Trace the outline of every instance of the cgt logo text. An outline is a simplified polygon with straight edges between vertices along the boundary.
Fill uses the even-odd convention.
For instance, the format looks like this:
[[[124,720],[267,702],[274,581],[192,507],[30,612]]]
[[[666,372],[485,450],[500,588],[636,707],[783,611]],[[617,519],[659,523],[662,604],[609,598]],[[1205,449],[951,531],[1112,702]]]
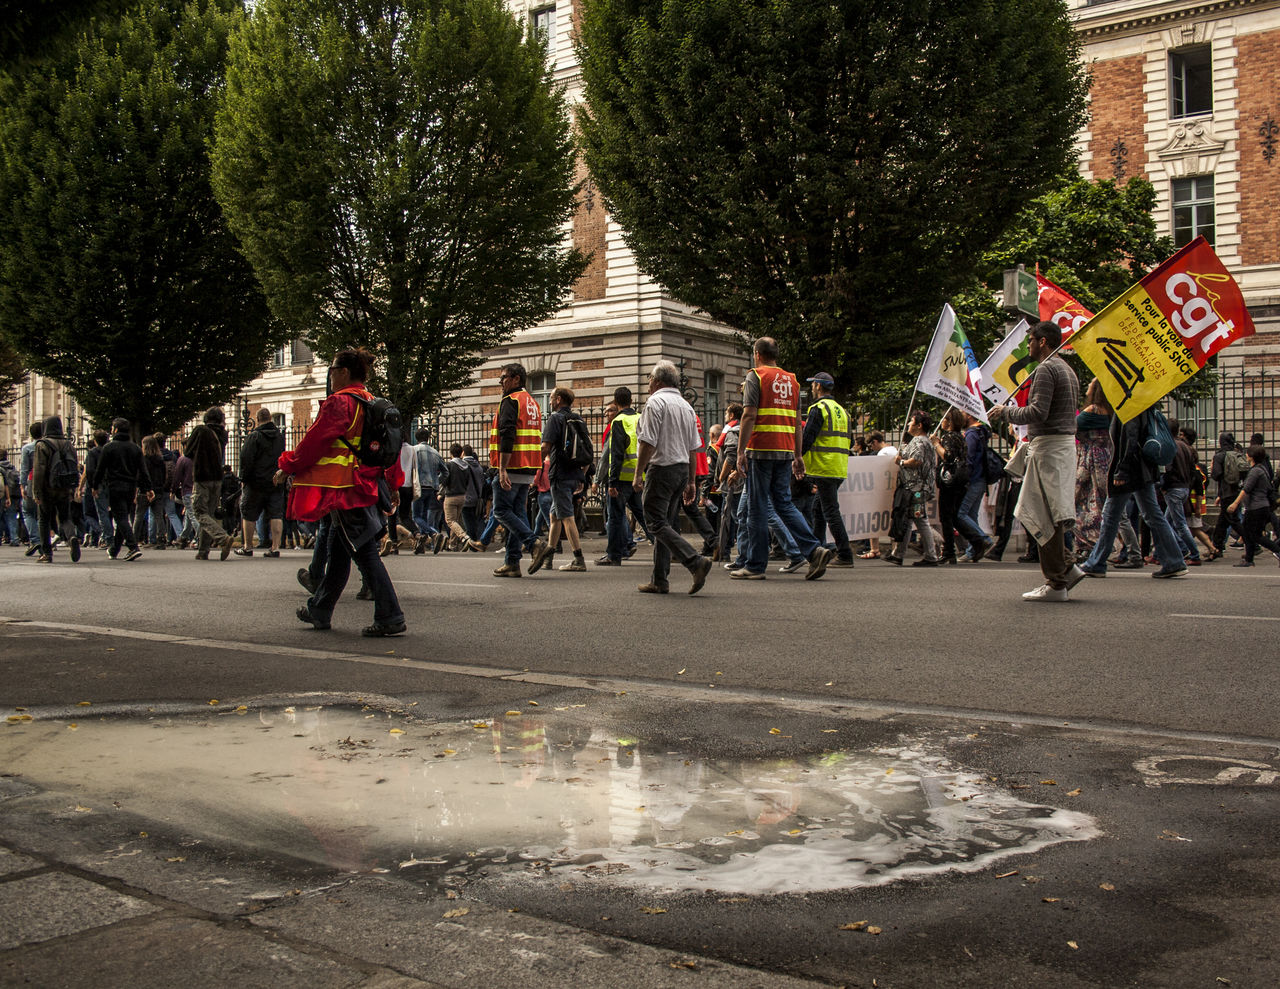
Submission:
[[[1233,321],[1222,319],[1214,305],[1222,297],[1206,287],[1205,282],[1230,282],[1229,275],[1209,274],[1196,275],[1180,272],[1172,276],[1165,282],[1164,291],[1170,302],[1179,307],[1170,317],[1170,322],[1186,342],[1194,342],[1202,353],[1208,353],[1215,340],[1229,341],[1235,328]],[[1206,331],[1211,331],[1201,340]]]
[[[772,389],[776,397],[783,403],[790,403],[794,392],[792,378],[779,376],[774,379]]]

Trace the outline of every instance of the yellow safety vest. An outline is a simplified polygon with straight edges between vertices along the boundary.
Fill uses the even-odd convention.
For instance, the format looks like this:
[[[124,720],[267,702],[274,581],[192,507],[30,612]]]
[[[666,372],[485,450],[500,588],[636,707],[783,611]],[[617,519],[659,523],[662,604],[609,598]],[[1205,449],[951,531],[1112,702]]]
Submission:
[[[847,460],[850,453],[849,424],[847,411],[831,397],[821,399],[809,408],[818,407],[822,414],[822,426],[810,449],[803,456],[806,474],[814,477],[845,478],[848,470]]]
[[[619,481],[630,483],[634,482],[635,474],[638,458],[638,423],[641,415],[635,413],[627,414],[620,413],[613,419],[613,428],[622,428],[627,437],[627,445],[620,471]]]

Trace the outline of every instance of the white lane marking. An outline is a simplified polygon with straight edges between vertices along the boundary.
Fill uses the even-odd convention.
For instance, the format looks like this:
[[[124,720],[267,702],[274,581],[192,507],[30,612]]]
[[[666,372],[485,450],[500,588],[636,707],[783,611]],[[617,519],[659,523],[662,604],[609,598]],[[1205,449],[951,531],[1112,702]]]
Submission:
[[[1226,615],[1203,614],[1173,613],[1168,616],[1174,618],[1217,620],[1260,621],[1269,622],[1280,622],[1280,617],[1264,616]]]
[[[989,721],[1012,725],[1034,725],[1083,732],[1108,733],[1126,737],[1193,740],[1227,744],[1245,744],[1280,749],[1280,739],[1182,729],[1138,726],[1095,719],[1066,719],[1056,716],[922,704],[908,704],[844,697],[788,697],[763,690],[706,688],[641,678],[543,673],[489,666],[459,664],[255,643],[182,637],[162,633],[31,620],[0,616],[0,628],[40,628],[135,638],[225,650],[347,662],[449,674],[622,696],[623,692],[676,701],[700,701],[721,704],[770,703],[798,713],[884,719],[899,716],[948,717],[966,721]]]

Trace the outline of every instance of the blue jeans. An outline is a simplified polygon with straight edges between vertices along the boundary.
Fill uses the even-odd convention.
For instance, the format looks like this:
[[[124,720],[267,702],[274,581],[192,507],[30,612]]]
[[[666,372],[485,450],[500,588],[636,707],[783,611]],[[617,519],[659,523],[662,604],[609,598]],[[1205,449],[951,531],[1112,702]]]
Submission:
[[[436,488],[423,488],[421,496],[413,501],[412,508],[412,516],[419,533],[423,535],[434,535],[437,531],[432,520],[436,503]]]
[[[771,508],[795,542],[798,554],[808,559],[819,546],[807,523],[792,501],[790,492],[792,465],[791,459],[765,459],[757,457],[748,459],[747,495],[748,503],[748,529],[746,569],[754,574],[767,571],[769,552],[769,525]]]
[[[607,541],[606,555],[612,560],[621,561],[630,547],[631,537],[627,514],[627,506],[633,496],[633,483],[620,480],[616,485],[617,496],[608,496]]]
[[[527,508],[529,481],[519,482],[511,478],[511,488],[505,491],[495,479],[494,498],[494,518],[507,530],[506,551],[506,563],[510,565],[517,564],[521,558],[522,548],[532,551],[536,538],[527,521]]]
[[[978,507],[989,486],[984,478],[978,477],[970,480],[956,514],[956,527],[970,544],[969,555],[976,553],[978,547],[991,542],[990,538],[983,530],[977,518]]]
[[[114,534],[114,522],[112,514],[108,490],[104,485],[99,491],[94,501],[96,506],[99,523],[102,531],[102,539],[106,542],[112,541]]]
[[[1106,572],[1109,555],[1118,531],[1121,517],[1125,514],[1131,499],[1136,500],[1141,514],[1151,532],[1156,554],[1164,571],[1175,571],[1183,568],[1182,555],[1171,527],[1159,510],[1154,484],[1148,484],[1132,492],[1110,495],[1104,503],[1098,540],[1083,566],[1085,570],[1102,573]]]
[[[38,529],[38,507],[34,500],[24,497],[22,501],[21,512],[31,545],[38,545],[39,540]]]
[[[1165,518],[1169,523],[1185,555],[1190,555],[1193,560],[1199,560],[1200,556],[1196,540],[1191,532],[1185,517],[1185,501],[1189,494],[1189,487],[1172,487],[1165,490]]]
[[[543,531],[544,525],[549,531],[551,514],[553,503],[553,493],[549,491],[538,491],[536,495],[536,501],[538,509],[536,518],[531,530],[536,533]]]
[[[17,545],[20,540],[19,524],[18,524],[20,509],[17,504],[12,504],[5,508],[3,516],[5,533],[13,545]]]

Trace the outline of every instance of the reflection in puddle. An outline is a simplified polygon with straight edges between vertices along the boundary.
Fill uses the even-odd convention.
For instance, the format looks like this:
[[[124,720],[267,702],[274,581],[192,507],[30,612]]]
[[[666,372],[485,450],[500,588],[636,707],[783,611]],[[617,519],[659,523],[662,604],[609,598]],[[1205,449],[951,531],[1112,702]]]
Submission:
[[[1009,854],[1031,852],[1057,842],[1089,840],[1100,832],[1089,816],[1026,802],[947,761],[941,736],[904,739],[899,747],[764,760],[711,760],[655,749],[641,740],[541,717],[505,716],[473,724],[417,724],[383,713],[301,706],[282,710],[138,721],[37,722],[6,726],[0,734],[0,765],[48,789],[71,789],[80,805],[102,813],[120,809],[166,821],[185,831],[354,871],[397,870],[425,879],[573,876],[626,885],[760,894],[849,888],[950,869],[974,872]]]

